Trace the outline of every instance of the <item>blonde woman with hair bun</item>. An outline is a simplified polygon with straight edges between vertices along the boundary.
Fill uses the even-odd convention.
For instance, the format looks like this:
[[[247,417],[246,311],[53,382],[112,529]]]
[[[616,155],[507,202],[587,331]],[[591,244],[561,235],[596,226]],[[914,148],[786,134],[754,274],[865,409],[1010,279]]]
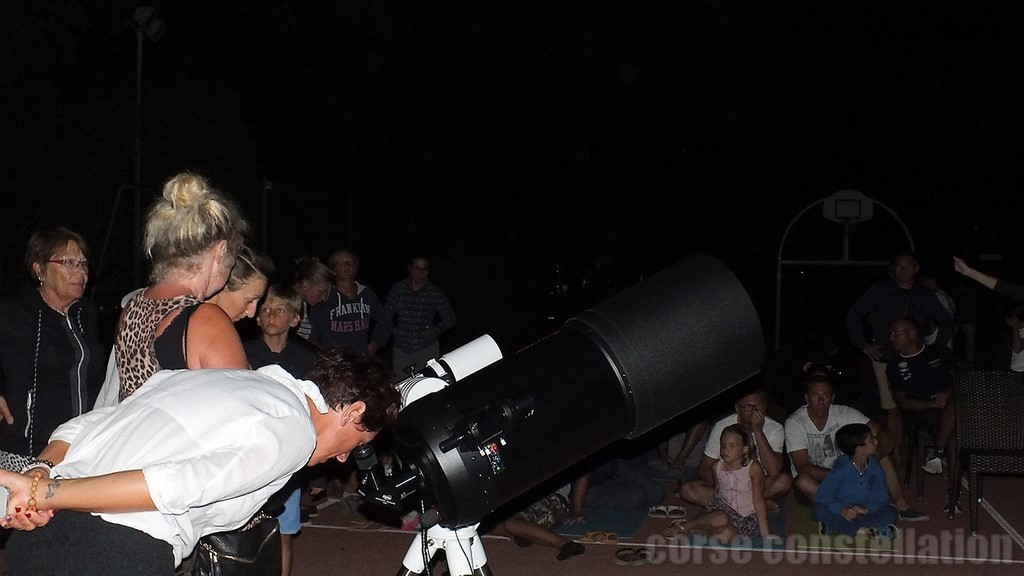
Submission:
[[[205,301],[221,290],[228,281],[248,226],[240,211],[232,201],[209,186],[203,176],[185,172],[171,178],[148,213],[143,248],[152,263],[150,277],[151,285],[128,299],[119,322],[114,345],[115,360],[120,384],[117,400],[124,400],[159,369],[248,368],[243,348],[230,316],[219,306]]]

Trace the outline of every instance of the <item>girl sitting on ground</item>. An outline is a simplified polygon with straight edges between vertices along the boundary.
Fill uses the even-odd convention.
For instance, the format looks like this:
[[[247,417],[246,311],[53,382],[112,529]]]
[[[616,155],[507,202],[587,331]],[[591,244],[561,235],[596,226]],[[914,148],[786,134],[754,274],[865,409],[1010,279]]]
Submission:
[[[673,522],[673,528],[665,532],[664,536],[671,539],[686,536],[692,533],[700,533],[727,544],[740,535],[752,537],[775,538],[769,533],[766,504],[763,497],[765,477],[765,471],[759,462],[750,458],[751,442],[749,434],[739,425],[731,425],[724,429],[720,437],[721,458],[714,464],[714,494],[704,513],[692,519]]]

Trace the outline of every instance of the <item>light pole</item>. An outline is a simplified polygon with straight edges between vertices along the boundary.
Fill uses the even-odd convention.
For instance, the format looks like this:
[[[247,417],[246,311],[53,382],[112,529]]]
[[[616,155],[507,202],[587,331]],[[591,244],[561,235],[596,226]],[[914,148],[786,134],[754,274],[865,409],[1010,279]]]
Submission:
[[[133,277],[134,287],[141,284],[140,264],[137,251],[141,244],[141,174],[142,152],[142,87],[143,49],[144,37],[155,43],[162,37],[166,27],[164,21],[157,17],[157,8],[150,6],[138,6],[132,20],[129,24],[136,32],[137,42],[135,132],[134,199],[133,222]]]

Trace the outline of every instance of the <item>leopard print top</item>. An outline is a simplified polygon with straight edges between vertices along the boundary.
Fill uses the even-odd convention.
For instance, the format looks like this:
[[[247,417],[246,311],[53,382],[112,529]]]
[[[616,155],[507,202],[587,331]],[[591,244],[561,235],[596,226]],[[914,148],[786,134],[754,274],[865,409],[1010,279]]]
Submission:
[[[133,393],[151,376],[162,368],[157,359],[155,348],[156,329],[163,319],[176,310],[197,305],[201,302],[188,294],[172,298],[156,300],[145,297],[144,292],[140,292],[128,302],[124,310],[118,329],[114,344],[117,367],[121,383],[119,391],[119,401],[122,401]]]

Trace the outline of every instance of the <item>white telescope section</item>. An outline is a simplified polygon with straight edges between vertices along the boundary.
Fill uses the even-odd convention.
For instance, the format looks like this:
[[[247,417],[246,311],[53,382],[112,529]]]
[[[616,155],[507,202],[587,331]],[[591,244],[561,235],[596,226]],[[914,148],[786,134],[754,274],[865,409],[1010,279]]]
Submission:
[[[414,402],[429,394],[436,392],[444,388],[448,385],[445,381],[438,378],[431,377],[413,376],[395,385],[402,396],[402,409]]]
[[[447,387],[449,383],[442,378],[450,371],[451,381],[458,381],[501,359],[502,354],[498,346],[489,335],[484,335],[442,356],[440,360],[432,359],[427,362],[427,367],[439,377],[430,377],[419,375],[413,376],[395,385],[403,398],[403,408],[425,396]]]
[[[502,359],[502,354],[498,346],[489,335],[483,335],[457,349],[445,354],[441,358],[450,368],[454,381],[458,381],[495,362]],[[434,358],[426,363],[438,376],[444,376],[446,372],[442,363]]]

